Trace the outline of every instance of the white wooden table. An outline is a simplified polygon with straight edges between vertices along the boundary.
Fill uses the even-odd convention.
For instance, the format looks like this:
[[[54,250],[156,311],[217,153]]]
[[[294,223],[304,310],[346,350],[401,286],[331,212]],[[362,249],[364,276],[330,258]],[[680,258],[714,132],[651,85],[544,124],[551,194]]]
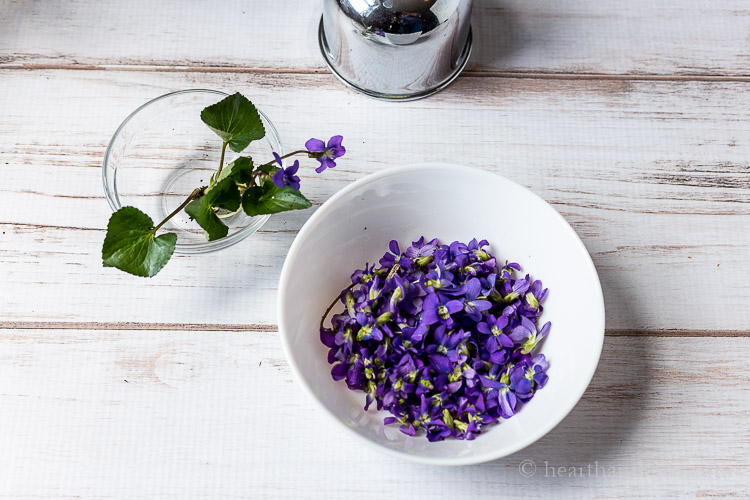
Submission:
[[[324,68],[315,40],[320,4],[311,0],[258,0],[186,1],[0,0],[0,489],[0,498],[82,497],[333,498],[670,497],[750,497],[750,4],[745,0],[478,0],[474,17],[475,51],[468,70],[447,91],[425,100],[402,104],[378,103],[347,90]],[[316,207],[349,182],[393,164],[448,160],[493,170],[531,188],[558,209],[582,237],[600,272],[607,308],[607,335],[599,370],[580,404],[561,425],[534,446],[493,464],[447,470],[398,462],[359,446],[317,411],[292,379],[276,335],[275,298],[280,266],[295,234],[313,210],[273,217],[259,234],[219,254],[177,257],[156,277],[146,281],[101,266],[100,248],[110,210],[102,195],[100,167],[106,143],[121,120],[138,105],[167,91],[199,87],[244,92],[269,114],[288,145],[300,144],[312,134],[343,134],[349,154],[330,175],[318,177],[308,169],[302,177]]]

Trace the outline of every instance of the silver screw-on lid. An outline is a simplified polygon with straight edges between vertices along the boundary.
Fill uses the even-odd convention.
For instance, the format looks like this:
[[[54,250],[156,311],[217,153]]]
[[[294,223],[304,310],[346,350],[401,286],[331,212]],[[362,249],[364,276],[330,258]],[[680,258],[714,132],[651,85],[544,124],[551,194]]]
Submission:
[[[471,38],[470,21],[472,0],[324,0],[324,10],[319,33],[322,52],[331,70],[348,85],[373,97],[398,100],[408,100],[424,97],[439,90],[452,81],[465,66],[471,50]]]

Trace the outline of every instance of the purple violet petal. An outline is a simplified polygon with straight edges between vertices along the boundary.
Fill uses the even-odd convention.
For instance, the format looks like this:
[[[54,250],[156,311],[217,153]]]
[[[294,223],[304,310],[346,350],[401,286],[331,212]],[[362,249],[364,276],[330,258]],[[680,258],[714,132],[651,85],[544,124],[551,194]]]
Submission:
[[[347,374],[347,370],[348,366],[344,363],[339,363],[332,368],[331,372],[333,379],[337,381],[345,378]]]
[[[481,292],[481,285],[480,280],[476,278],[471,278],[464,286],[464,292],[467,299],[472,301],[478,297]]]
[[[335,345],[335,337],[336,336],[335,332],[325,329],[321,329],[320,334],[320,338],[322,343],[328,347],[332,349]]]
[[[429,355],[430,365],[436,372],[441,373],[447,372],[451,371],[451,367],[449,359],[445,356],[435,354]]]
[[[311,138],[305,144],[306,151],[322,153],[326,150],[325,144],[322,140]]]
[[[482,312],[488,310],[492,308],[492,304],[490,301],[484,300],[473,300],[473,304],[475,309],[478,311]]]
[[[461,302],[457,300],[452,300],[446,303],[445,305],[451,315],[460,311],[464,308],[464,304]]]

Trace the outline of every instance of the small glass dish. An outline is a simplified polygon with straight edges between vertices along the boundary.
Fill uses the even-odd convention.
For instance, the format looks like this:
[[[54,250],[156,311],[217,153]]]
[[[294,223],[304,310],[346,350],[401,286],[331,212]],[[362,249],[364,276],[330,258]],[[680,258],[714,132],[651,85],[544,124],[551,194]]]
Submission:
[[[110,140],[103,162],[103,184],[106,197],[113,211],[130,204],[148,214],[156,225],[178,207],[196,187],[209,185],[212,174],[217,170],[221,152],[221,139],[200,120],[202,109],[223,99],[227,94],[216,90],[194,89],[170,93],[156,98],[139,107],[124,120]],[[241,241],[262,227],[270,216],[249,217],[241,209],[235,213],[220,216],[229,229],[228,237],[208,242],[202,228],[182,211],[167,222],[162,229],[178,235],[175,253],[198,254],[222,249]],[[272,153],[284,154],[278,132],[265,114],[258,110],[266,132],[265,138],[253,142],[240,155],[226,150],[225,165],[238,156],[252,156],[258,164],[273,159]]]

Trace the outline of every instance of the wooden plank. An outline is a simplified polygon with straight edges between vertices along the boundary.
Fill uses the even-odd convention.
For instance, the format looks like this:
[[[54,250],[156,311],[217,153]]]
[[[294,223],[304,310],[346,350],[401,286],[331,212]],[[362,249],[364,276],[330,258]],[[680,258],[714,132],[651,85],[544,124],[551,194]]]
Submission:
[[[271,7],[263,0],[224,0],[221,5],[196,1],[163,1],[97,2],[90,0],[24,2],[20,0],[0,1],[3,29],[0,33],[0,65],[16,67],[33,66],[183,66],[324,71],[316,40],[321,4],[307,0],[286,0]],[[750,30],[750,10],[745,0],[662,0],[635,0],[624,3],[616,0],[560,0],[552,3],[539,0],[477,0],[473,24],[477,44],[468,70],[483,72],[525,72],[620,75],[719,76],[747,77],[750,52],[747,35]]]
[[[316,206],[353,180],[392,165],[422,161],[448,161],[469,164],[497,172],[533,189],[557,208],[577,230],[595,259],[605,292],[608,328],[616,330],[747,330],[747,304],[750,299],[750,233],[746,230],[750,221],[750,132],[745,125],[750,99],[745,83],[584,81],[489,78],[466,78],[432,99],[397,106],[365,99],[344,89],[329,75],[248,75],[193,73],[74,72],[52,71],[0,71],[0,106],[6,118],[0,123],[0,165],[5,173],[0,198],[0,317],[4,321],[131,322],[274,325],[275,291],[281,264],[292,239],[311,211],[274,216],[261,232],[234,247],[215,254],[176,257],[156,279],[137,279],[100,266],[100,248],[110,211],[101,193],[100,164],[109,136],[127,113],[151,97],[182,87],[207,87],[242,91],[256,100],[278,126],[287,147],[301,144],[312,135],[343,133],[349,153],[335,170],[318,176],[309,168],[302,173],[303,184]]]
[[[603,497],[640,498],[701,496],[748,497],[750,390],[745,382],[750,374],[745,354],[750,348],[750,339],[707,339],[607,338],[598,372],[579,405],[560,426],[532,447],[494,463],[458,469],[443,469],[395,461],[357,443],[334,426],[293,381],[275,333],[255,333],[99,331],[4,331],[0,337],[0,482],[0,498],[76,497],[337,498],[514,498],[521,492],[527,498],[548,498],[551,490],[558,498]],[[535,474],[527,478],[518,471],[523,460],[536,464]]]

